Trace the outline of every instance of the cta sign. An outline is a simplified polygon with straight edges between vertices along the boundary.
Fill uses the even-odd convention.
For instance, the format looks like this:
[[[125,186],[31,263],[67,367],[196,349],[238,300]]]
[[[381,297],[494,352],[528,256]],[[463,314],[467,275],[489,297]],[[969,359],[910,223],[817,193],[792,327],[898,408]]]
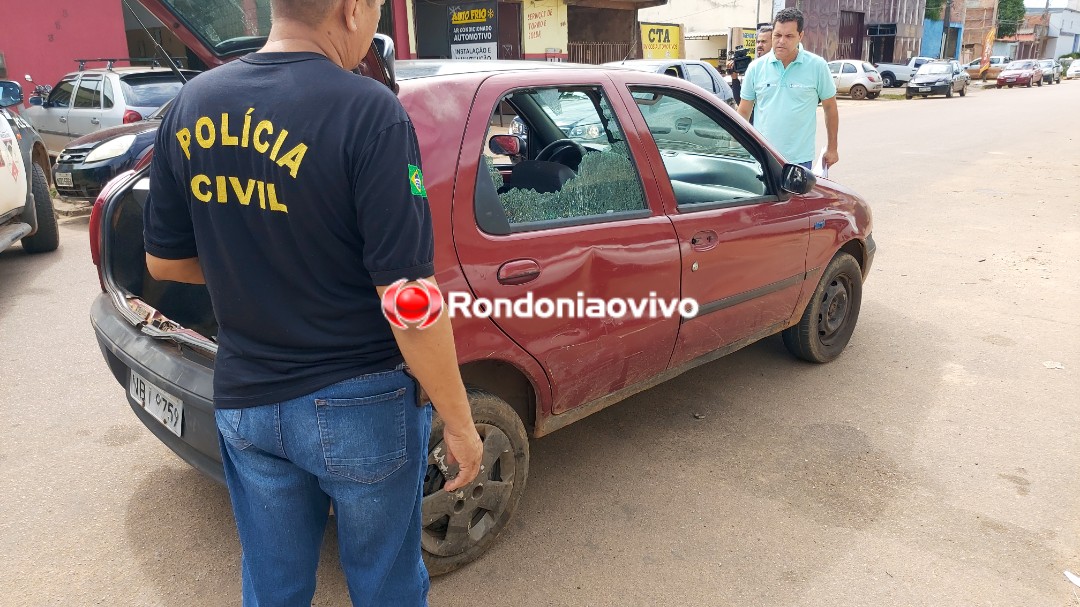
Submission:
[[[672,59],[683,58],[681,26],[668,24],[646,23],[641,23],[641,40],[644,59]]]
[[[451,59],[478,60],[496,60],[498,55],[497,28],[497,1],[487,1],[449,6],[450,48]]]

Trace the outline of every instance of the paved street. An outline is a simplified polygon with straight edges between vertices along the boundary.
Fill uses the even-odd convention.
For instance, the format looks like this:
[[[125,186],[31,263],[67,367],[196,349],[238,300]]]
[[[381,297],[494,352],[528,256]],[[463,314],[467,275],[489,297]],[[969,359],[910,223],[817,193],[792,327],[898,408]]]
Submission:
[[[1080,81],[1040,88],[974,91],[965,98],[841,102],[841,161],[831,176],[870,199],[879,253],[866,286],[859,326],[845,355],[825,367],[796,362],[775,337],[687,374],[534,443],[528,490],[508,530],[481,561],[432,583],[431,603],[438,606],[615,605],[933,605],[1080,606],[1080,589],[1064,579],[1064,569],[1080,573],[1080,172]],[[239,550],[225,490],[175,458],[136,419],[102,360],[87,316],[99,287],[90,259],[85,219],[63,221],[59,252],[30,258],[17,247],[0,255],[0,567],[3,577],[0,605],[218,606],[239,604]],[[348,604],[332,533],[325,548],[316,606]]]

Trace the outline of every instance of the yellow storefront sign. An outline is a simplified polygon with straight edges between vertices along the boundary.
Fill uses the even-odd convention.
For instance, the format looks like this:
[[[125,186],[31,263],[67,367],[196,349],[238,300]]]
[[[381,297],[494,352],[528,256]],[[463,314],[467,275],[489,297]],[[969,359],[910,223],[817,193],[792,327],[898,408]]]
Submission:
[[[644,59],[667,59],[684,58],[684,54],[681,26],[668,24],[646,23],[641,23],[641,40]]]

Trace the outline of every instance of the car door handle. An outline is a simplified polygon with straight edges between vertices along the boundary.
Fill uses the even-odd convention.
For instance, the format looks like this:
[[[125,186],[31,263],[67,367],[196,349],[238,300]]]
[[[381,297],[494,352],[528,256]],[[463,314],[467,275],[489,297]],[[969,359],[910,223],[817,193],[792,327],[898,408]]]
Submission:
[[[691,239],[690,243],[694,251],[707,251],[716,247],[718,243],[718,237],[717,233],[711,230],[697,232]]]
[[[520,259],[506,262],[500,267],[497,273],[497,278],[500,283],[506,285],[518,285],[527,283],[537,278],[541,272],[541,267],[537,261],[529,259]]]
[[[90,119],[91,124],[98,125],[100,124],[100,122],[98,118],[95,117]]]
[[[63,123],[67,123],[67,121],[68,121],[66,117],[60,117],[59,120],[59,122]]]

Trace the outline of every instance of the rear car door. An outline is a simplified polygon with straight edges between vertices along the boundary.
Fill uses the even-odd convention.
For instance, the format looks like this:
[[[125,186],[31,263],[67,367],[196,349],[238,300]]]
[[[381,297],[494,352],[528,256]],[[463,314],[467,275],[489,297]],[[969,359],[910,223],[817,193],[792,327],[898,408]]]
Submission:
[[[103,101],[104,78],[101,73],[83,74],[75,91],[68,116],[68,129],[70,139],[75,139],[96,131],[102,128],[101,119],[103,111]]]
[[[455,244],[463,273],[475,297],[562,301],[677,299],[679,292],[679,251],[672,225],[665,215],[648,163],[640,158],[641,137],[622,127],[628,123],[627,111],[606,77],[574,72],[540,73],[523,80],[520,74],[492,76],[479,88],[467,123],[456,185],[453,217]],[[613,316],[605,311],[599,315],[574,313],[573,317],[493,317],[491,321],[540,363],[547,375],[552,394],[552,412],[558,414],[662,373],[671,355],[679,325],[678,318],[635,317],[630,313]],[[483,154],[489,135],[510,133],[508,110],[515,113],[528,127],[528,153],[519,158]],[[587,149],[579,164],[573,151],[537,161],[538,151],[562,139],[563,149],[575,147],[567,139]]]
[[[27,114],[31,119],[33,125],[40,135],[48,150],[51,155],[58,155],[70,140],[68,124],[68,115],[78,81],[78,74],[73,74],[62,79],[51,92],[44,105],[32,112],[28,110]]]
[[[806,275],[805,258],[809,240],[810,216],[814,207],[803,197],[780,196],[770,167],[777,163],[735,117],[695,94],[681,89],[642,85],[629,87],[631,98],[640,110],[635,118],[645,123],[654,143],[647,152],[655,155],[658,177],[664,171],[668,179],[657,179],[667,210],[676,231],[681,251],[682,297],[695,299],[701,308],[697,316],[682,323],[671,365],[677,366],[744,339],[778,330],[791,318]]]

